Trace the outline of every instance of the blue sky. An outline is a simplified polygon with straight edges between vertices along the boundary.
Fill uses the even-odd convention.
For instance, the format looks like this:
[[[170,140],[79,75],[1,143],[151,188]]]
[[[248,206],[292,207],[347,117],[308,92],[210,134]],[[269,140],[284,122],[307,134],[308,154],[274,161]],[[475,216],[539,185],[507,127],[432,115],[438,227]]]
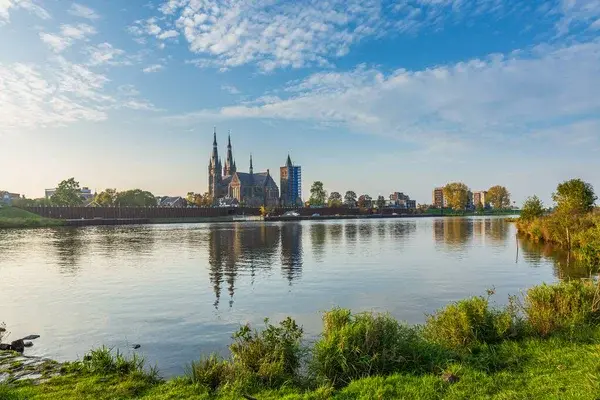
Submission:
[[[581,176],[600,190],[600,0],[505,1],[501,0],[307,0],[293,2],[220,0],[86,1],[0,0],[0,147],[4,168],[0,169],[0,188],[36,197],[43,196],[43,189],[71,176],[92,189],[141,187],[159,195],[183,195],[189,191],[205,192],[213,126],[217,127],[221,155],[225,155],[226,133],[230,129],[238,168],[245,171],[252,152],[256,171],[270,169],[276,179],[289,151],[294,162],[303,166],[304,194],[314,180],[322,180],[327,190],[387,195],[402,190],[420,203],[431,202],[431,188],[452,181],[464,181],[475,191],[497,184],[507,185],[517,203],[535,193],[547,202],[558,181]]]

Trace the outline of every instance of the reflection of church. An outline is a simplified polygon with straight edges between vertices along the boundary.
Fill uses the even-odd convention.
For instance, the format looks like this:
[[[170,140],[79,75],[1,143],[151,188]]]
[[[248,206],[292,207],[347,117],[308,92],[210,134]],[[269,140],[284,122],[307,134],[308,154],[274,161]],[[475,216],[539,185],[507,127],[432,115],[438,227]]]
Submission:
[[[233,158],[231,140],[230,136],[228,139],[227,154],[224,168],[218,154],[218,149],[215,128],[212,153],[208,168],[209,178],[209,183],[208,192],[215,203],[220,199],[226,198],[239,203],[254,207],[264,205],[277,206],[279,199],[279,190],[274,180],[270,175],[270,171],[254,173],[252,157],[250,154],[250,158],[249,173],[238,172],[235,160]]]
[[[212,226],[208,237],[209,259],[210,270],[209,278],[214,290],[215,298],[214,306],[218,308],[225,285],[229,299],[229,306],[232,307],[236,286],[236,280],[244,276],[249,276],[253,282],[260,271],[268,271],[275,262],[278,251],[281,250],[281,266],[283,274],[290,282],[300,276],[302,267],[301,234],[300,224],[286,224],[282,226],[276,225],[263,224],[253,225]]]

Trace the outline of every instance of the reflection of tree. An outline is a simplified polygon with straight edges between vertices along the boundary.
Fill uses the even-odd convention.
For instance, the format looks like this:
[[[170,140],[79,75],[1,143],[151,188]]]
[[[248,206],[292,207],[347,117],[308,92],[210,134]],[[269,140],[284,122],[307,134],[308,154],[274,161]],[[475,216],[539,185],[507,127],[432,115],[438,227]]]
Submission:
[[[390,235],[395,242],[406,241],[412,233],[416,232],[416,221],[405,221],[395,220],[394,222],[389,224],[389,231]]]
[[[66,273],[75,274],[79,269],[79,262],[82,255],[85,252],[88,242],[84,240],[83,233],[85,230],[78,228],[59,228],[52,231],[52,243],[55,248],[61,273]]]
[[[466,244],[473,234],[473,226],[472,221],[474,220],[463,218],[444,218],[434,220],[434,238],[437,243],[443,243],[452,247],[458,247],[463,248]]]
[[[344,233],[345,239],[347,244],[355,244],[357,240],[357,235],[358,231],[356,222],[352,221],[353,222],[350,222],[349,221],[345,223],[344,228]]]
[[[326,226],[321,223],[313,223],[310,227],[310,235],[311,239],[312,251],[316,261],[321,262],[325,251],[326,237]]]
[[[290,284],[301,275],[303,262],[302,259],[302,231],[303,227],[301,223],[284,223],[281,229],[281,257],[282,271],[284,275],[288,280]]]
[[[508,239],[509,235],[509,223],[503,218],[492,218],[488,219],[485,219],[485,236],[495,242],[501,243],[505,243]]]
[[[335,222],[328,225],[327,224],[328,229],[328,233],[331,241],[333,243],[339,243],[341,240],[343,232],[343,226],[340,222]]]
[[[591,269],[576,260],[570,253],[550,244],[540,243],[536,243],[526,238],[519,238],[519,246],[523,259],[532,266],[537,267],[542,266],[544,262],[552,263],[555,275],[559,279],[574,279],[590,277],[593,274],[598,273],[597,269]]]
[[[235,282],[240,272],[249,271],[253,277],[257,268],[269,268],[273,257],[276,253],[279,237],[279,227],[275,225],[249,225],[245,226],[236,224],[232,226],[222,226],[212,225],[208,234],[209,260],[210,269],[209,276],[216,297],[214,305],[217,309],[220,301],[222,282],[226,283],[229,296],[229,306],[233,306],[233,297],[235,293]]]
[[[99,236],[99,243],[103,251],[110,257],[116,252],[133,253],[150,253],[154,247],[156,239],[156,232],[153,226],[109,226],[96,228],[92,231]]]
[[[373,232],[373,223],[370,221],[362,221],[359,225],[359,234],[361,238],[362,241],[370,240],[372,236]]]
[[[384,240],[386,236],[386,222],[384,221],[380,221],[377,225],[377,232],[380,239]]]

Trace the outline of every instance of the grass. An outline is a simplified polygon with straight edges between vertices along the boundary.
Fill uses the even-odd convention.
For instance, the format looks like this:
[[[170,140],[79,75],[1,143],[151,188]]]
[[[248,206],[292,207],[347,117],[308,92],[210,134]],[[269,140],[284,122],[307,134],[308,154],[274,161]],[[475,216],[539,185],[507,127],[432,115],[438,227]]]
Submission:
[[[265,329],[256,331],[245,325],[234,335],[229,359],[212,356],[191,364],[186,375],[167,381],[159,380],[155,370],[144,369],[143,360],[137,357],[127,357],[104,348],[93,351],[77,362],[64,366],[65,375],[38,385],[22,383],[11,386],[0,385],[0,399],[95,399],[238,399],[243,398],[272,399],[600,399],[600,327],[595,312],[599,288],[596,282],[578,281],[533,287],[507,307],[494,308],[487,297],[476,297],[450,304],[429,317],[425,326],[408,326],[398,322],[386,314],[368,313],[352,314],[349,310],[335,309],[324,315],[324,332],[311,348],[302,347],[302,330],[289,318],[276,325],[266,322]],[[303,365],[305,350],[310,350],[310,359]]]
[[[60,220],[45,218],[40,216],[18,208],[4,206],[0,208],[0,228],[22,228],[45,227],[64,226],[64,222]]]

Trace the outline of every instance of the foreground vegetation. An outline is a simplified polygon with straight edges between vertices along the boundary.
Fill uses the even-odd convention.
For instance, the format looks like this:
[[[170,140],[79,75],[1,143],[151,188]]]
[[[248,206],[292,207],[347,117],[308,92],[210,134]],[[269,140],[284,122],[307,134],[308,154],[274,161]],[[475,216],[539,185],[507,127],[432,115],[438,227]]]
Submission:
[[[105,348],[93,351],[77,362],[65,364],[62,376],[37,385],[26,383],[0,385],[0,399],[180,399],[253,399],[389,399],[393,398],[422,399],[509,399],[516,398],[597,399],[600,395],[600,294],[597,281],[581,280],[531,288],[521,296],[511,298],[507,306],[497,307],[490,303],[491,291],[485,296],[471,298],[453,303],[429,316],[424,326],[408,326],[385,314],[369,313],[354,314],[344,309],[334,309],[324,314],[324,332],[312,346],[307,346],[302,329],[290,317],[275,325],[267,320],[264,330],[254,330],[249,326],[243,326],[233,336],[229,359],[211,355],[189,365],[185,376],[166,381],[159,379],[155,369],[144,369],[142,360],[136,356],[129,358]]]
[[[59,220],[44,218],[40,216],[18,208],[12,207],[4,206],[0,208],[0,228],[20,228],[43,227],[51,227],[64,225],[64,222]]]

